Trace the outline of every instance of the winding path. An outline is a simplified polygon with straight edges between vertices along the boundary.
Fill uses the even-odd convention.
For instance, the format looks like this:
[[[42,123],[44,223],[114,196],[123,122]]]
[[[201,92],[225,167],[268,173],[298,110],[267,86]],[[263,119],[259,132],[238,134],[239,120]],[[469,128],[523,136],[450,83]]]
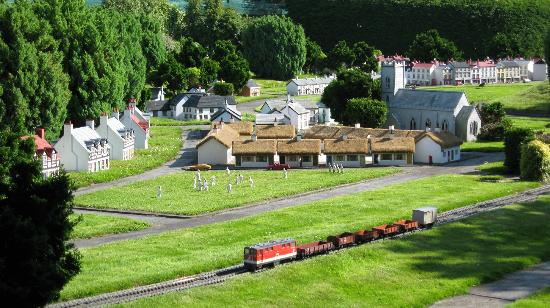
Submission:
[[[110,235],[96,238],[74,241],[75,246],[80,248],[91,247],[107,243],[141,237],[173,230],[188,228],[243,218],[279,209],[291,207],[329,198],[367,191],[381,188],[391,185],[444,174],[466,174],[476,172],[475,168],[485,162],[499,161],[503,159],[503,153],[485,153],[467,154],[463,153],[465,160],[441,166],[423,166],[405,167],[403,172],[394,175],[326,189],[268,201],[202,215],[190,217],[179,216],[164,217],[153,214],[119,213],[105,213],[109,215],[118,215],[129,218],[146,220],[153,224],[151,228],[139,231]],[[76,212],[99,212],[92,210],[81,210]],[[471,155],[468,160],[467,155]]]

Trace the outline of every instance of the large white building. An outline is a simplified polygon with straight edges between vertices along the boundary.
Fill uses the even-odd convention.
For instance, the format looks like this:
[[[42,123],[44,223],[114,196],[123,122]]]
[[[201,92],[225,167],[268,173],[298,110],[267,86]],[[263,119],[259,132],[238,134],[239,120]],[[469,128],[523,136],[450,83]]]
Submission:
[[[82,171],[95,172],[109,169],[110,147],[107,139],[101,137],[94,129],[94,120],[88,120],[85,127],[73,128],[73,124],[69,122],[64,125],[64,131],[63,135],[57,142],[54,147],[58,152],[61,157],[61,163],[66,170],[75,171]]]
[[[119,113],[115,111],[110,119],[106,114],[100,116],[100,124],[96,129],[97,132],[102,138],[107,139],[111,147],[110,156],[110,160],[128,160],[133,158],[134,154],[135,138],[135,134],[133,129],[127,128],[119,121]]]
[[[292,79],[287,85],[287,93],[292,96],[309,95],[320,95],[324,93],[325,88],[336,78],[332,76],[318,78],[317,77],[313,78],[297,79]]]
[[[436,64],[432,63],[428,63],[412,62],[407,68],[405,73],[406,75],[406,83],[411,85],[426,86],[435,85],[437,84],[436,79],[435,72],[436,68]]]
[[[301,105],[288,100],[286,105],[280,110],[282,114],[287,115],[290,119],[290,124],[294,126],[298,131],[305,129],[309,127],[310,116],[310,112]]]

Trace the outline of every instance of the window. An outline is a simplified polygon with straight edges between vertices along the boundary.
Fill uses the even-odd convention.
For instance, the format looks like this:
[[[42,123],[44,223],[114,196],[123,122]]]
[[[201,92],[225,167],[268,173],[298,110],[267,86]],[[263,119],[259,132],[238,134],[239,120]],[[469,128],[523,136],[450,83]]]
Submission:
[[[347,158],[348,161],[358,161],[358,155],[348,155]]]
[[[295,155],[290,155],[288,158],[289,161],[293,161],[294,162],[298,160],[297,156]]]
[[[215,111],[215,109],[214,108],[210,108],[210,113],[214,113]]]
[[[257,158],[257,160],[255,161],[260,162],[267,162],[268,160],[268,159],[267,155],[258,155]]]
[[[244,162],[254,162],[254,156],[242,156],[241,161]]]
[[[412,118],[410,122],[410,129],[412,130],[416,130],[416,122],[414,118]]]
[[[311,156],[302,156],[302,162],[310,162],[312,161]]]
[[[427,119],[425,123],[425,127],[430,128],[431,128],[432,124],[430,119]]]
[[[336,155],[335,158],[336,161],[345,161],[345,159],[343,155]]]
[[[381,158],[379,159],[384,160],[392,160],[392,154],[384,153],[386,154],[381,154],[380,156]]]
[[[478,133],[478,123],[475,121],[474,121],[470,123],[470,133],[474,135],[477,135]]]
[[[444,131],[448,131],[448,124],[447,120],[443,120],[442,126],[442,130]]]
[[[203,113],[203,108],[199,108],[199,113]]]
[[[394,160],[405,160],[404,155],[403,153],[399,153],[395,154]]]

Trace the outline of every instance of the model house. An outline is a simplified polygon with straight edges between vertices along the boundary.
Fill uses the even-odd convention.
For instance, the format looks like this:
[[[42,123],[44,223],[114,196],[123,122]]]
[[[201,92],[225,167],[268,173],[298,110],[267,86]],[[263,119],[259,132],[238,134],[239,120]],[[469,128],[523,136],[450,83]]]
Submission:
[[[413,165],[413,156],[415,152],[415,139],[411,137],[396,137],[392,136],[390,131],[390,136],[379,138],[371,138],[369,144],[372,157],[372,161],[374,165],[395,166]]]
[[[367,160],[370,155],[368,139],[348,139],[346,134],[337,139],[324,139],[323,144],[323,152],[326,156],[326,164],[337,164],[346,167],[364,167],[368,164]]]
[[[292,96],[307,95],[319,95],[323,94],[324,90],[336,77],[330,76],[329,77],[315,78],[296,79],[292,79],[287,85],[287,93]]]
[[[291,122],[289,117],[285,114],[280,113],[278,112],[274,112],[276,113],[264,114],[256,114],[256,118],[255,123],[257,125],[287,125]]]
[[[471,66],[466,62],[450,62],[449,65],[450,66],[452,70],[453,80],[455,85],[467,84],[471,84],[472,83],[471,72]]]
[[[305,129],[309,127],[310,115],[309,111],[299,104],[291,101],[287,99],[287,104],[280,110],[282,114],[287,115],[290,119],[290,123],[299,131]]]
[[[281,164],[289,164],[289,166],[294,168],[313,167],[319,165],[319,157],[321,154],[321,141],[314,139],[302,139],[302,135],[298,135],[295,139],[285,140],[277,140],[277,155]]]
[[[530,80],[535,81],[543,81],[548,79],[548,74],[546,61],[542,59],[534,59],[531,63],[530,61],[529,68]]]
[[[26,140],[32,138],[35,144],[36,149],[35,151],[34,158],[41,161],[42,173],[43,177],[47,178],[50,176],[58,173],[61,164],[60,160],[60,156],[55,148],[49,144],[45,137],[45,132],[44,128],[37,128],[34,136],[24,136],[20,139]]]
[[[462,142],[460,139],[449,133],[440,133],[428,132],[419,136],[416,141],[415,162],[431,164],[441,164],[460,160],[460,146]]]
[[[406,80],[408,84],[421,86],[425,86],[436,85],[435,73],[436,65],[435,63],[429,63],[413,62],[407,67],[406,74]]]
[[[452,85],[454,84],[452,67],[448,64],[442,63],[438,63],[434,71],[434,78],[437,86],[438,85]]]
[[[103,138],[107,140],[110,145],[110,160],[129,160],[133,158],[134,154],[135,138],[135,134],[133,129],[125,127],[119,120],[119,113],[115,111],[110,119],[106,114],[100,115],[100,125],[96,128],[96,132]]]
[[[241,91],[241,96],[251,97],[260,96],[261,94],[261,86],[257,84],[254,80],[250,79],[245,85]]]
[[[95,172],[109,169],[110,150],[110,146],[107,139],[101,137],[95,130],[93,120],[88,120],[85,127],[73,128],[73,124],[69,122],[64,125],[64,130],[63,135],[54,146],[61,156],[61,162],[66,170],[75,171],[82,171]]]
[[[253,134],[250,140],[240,141],[234,141],[232,145],[232,153],[235,158],[235,165],[239,167],[247,167],[264,168],[274,163],[277,150],[277,140],[273,139],[259,139]]]
[[[242,120],[242,116],[241,112],[236,109],[236,105],[229,105],[227,100],[225,100],[224,105],[220,108],[213,114],[212,113],[211,118],[210,118],[212,122],[223,122],[227,123],[234,122],[239,122]]]
[[[144,120],[142,115],[140,118],[140,114],[137,109],[129,105],[124,111],[123,115],[120,119],[120,121],[126,128],[134,131],[135,138],[134,145],[135,149],[148,149],[149,131],[149,122]]]
[[[497,81],[501,83],[507,83],[518,82],[521,80],[520,67],[515,61],[509,60],[498,61],[497,66]]]
[[[233,141],[240,141],[240,136],[237,131],[222,122],[218,124],[213,125],[212,129],[205,138],[202,139],[196,146],[198,154],[198,164],[223,165],[235,164],[235,160],[232,151]]]
[[[481,127],[481,121],[479,115],[475,109],[470,106],[465,94],[461,92],[426,90],[404,89],[405,85],[402,79],[397,77],[402,74],[403,66],[391,62],[382,64],[382,96],[388,105],[389,110],[388,121],[388,125],[392,125],[398,129],[421,130],[431,130],[440,129],[441,131],[450,132],[465,141],[475,141]],[[465,130],[464,127],[471,127],[479,128],[475,130]]]
[[[495,63],[492,60],[480,61],[479,60],[474,62],[470,62],[471,70],[471,79],[472,83],[476,84],[489,83],[497,83],[497,71]]]

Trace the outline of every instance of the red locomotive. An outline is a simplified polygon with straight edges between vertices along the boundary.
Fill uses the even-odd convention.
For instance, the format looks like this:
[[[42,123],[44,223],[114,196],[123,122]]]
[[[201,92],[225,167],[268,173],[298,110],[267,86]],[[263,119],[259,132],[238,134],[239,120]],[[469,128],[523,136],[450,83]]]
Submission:
[[[272,241],[251,246],[245,247],[244,254],[244,261],[245,267],[251,270],[256,270],[268,266],[272,266],[295,259],[297,254],[296,247],[296,241],[293,239],[284,239],[282,240]]]
[[[392,224],[386,224],[371,228],[371,230],[359,230],[354,233],[347,232],[334,236],[328,236],[326,241],[318,241],[297,246],[295,240],[291,239],[278,240],[246,247],[244,251],[244,264],[247,269],[254,271],[263,267],[274,266],[280,263],[292,261],[296,259],[303,259],[317,255],[326,253],[349,246],[370,242],[377,239],[413,231],[420,228],[431,228],[435,222],[438,210],[434,207],[427,207],[413,210],[413,220],[399,220]]]

